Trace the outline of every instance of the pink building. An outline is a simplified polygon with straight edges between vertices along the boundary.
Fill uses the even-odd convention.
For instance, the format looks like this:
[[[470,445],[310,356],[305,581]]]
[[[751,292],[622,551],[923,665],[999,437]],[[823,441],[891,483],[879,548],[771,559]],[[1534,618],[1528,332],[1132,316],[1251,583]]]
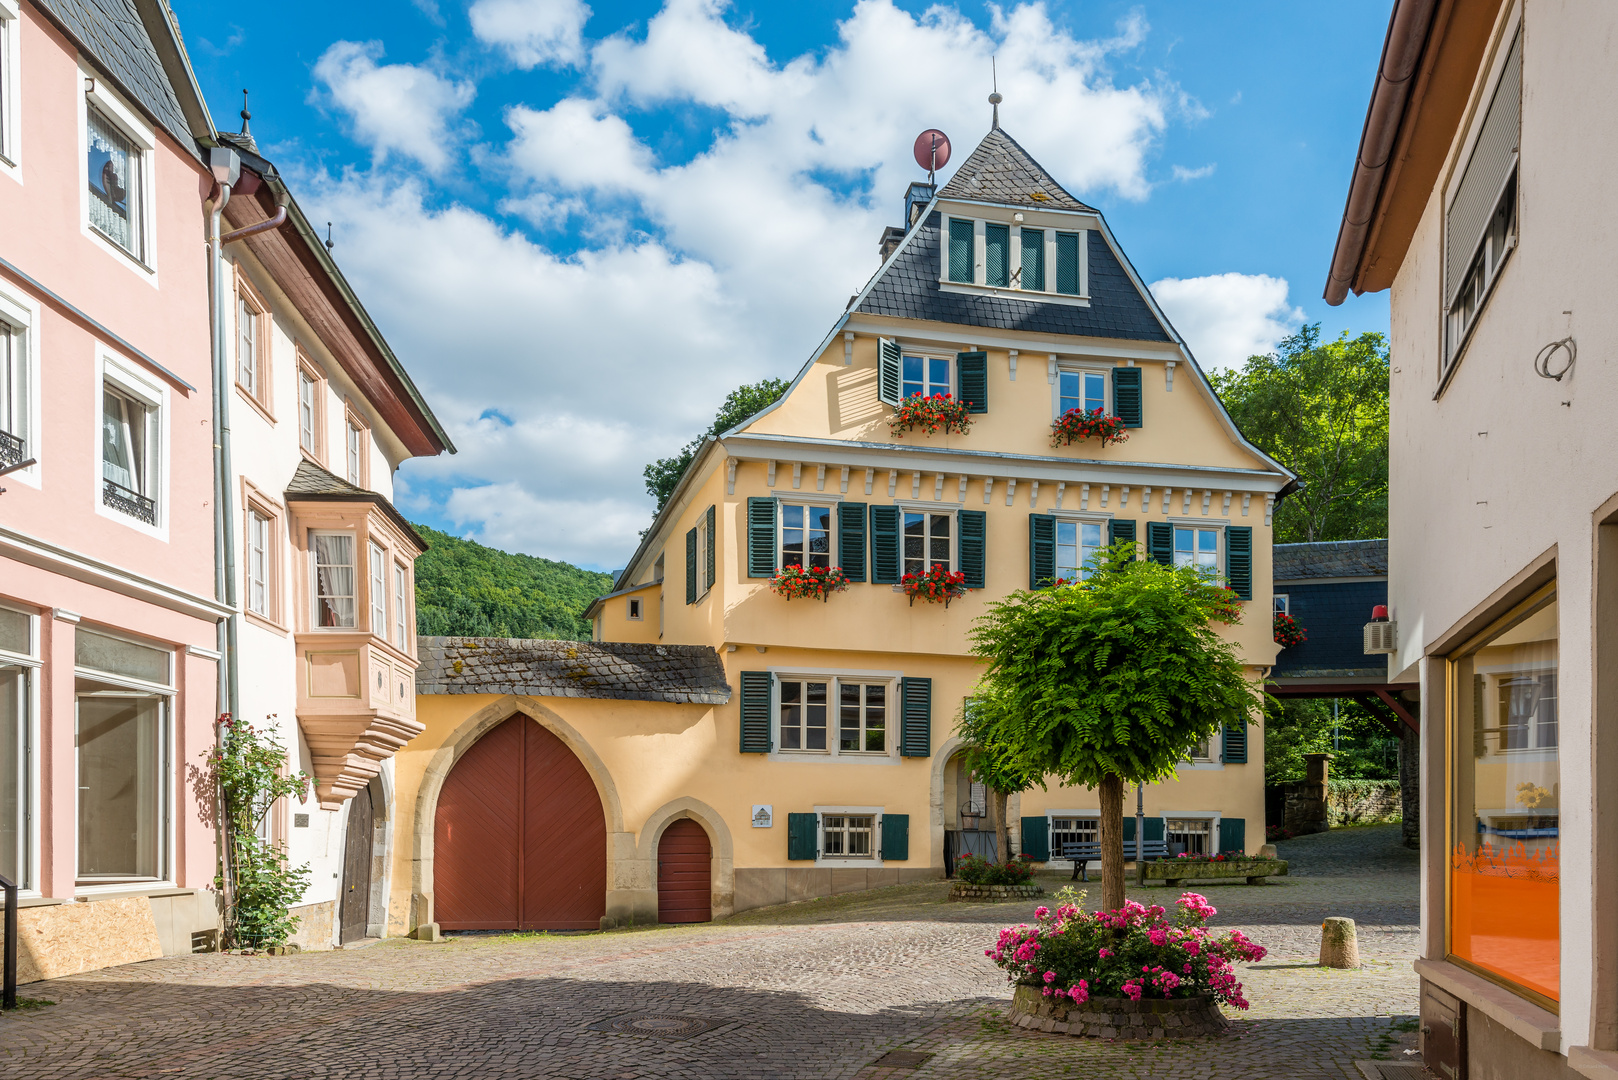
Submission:
[[[215,600],[214,478],[206,202],[214,183],[198,139],[212,139],[212,127],[163,4],[149,0],[0,0],[0,452],[0,583],[0,871],[23,885],[22,976],[26,980],[194,949],[216,930],[215,835],[193,777],[215,739],[221,605]]]

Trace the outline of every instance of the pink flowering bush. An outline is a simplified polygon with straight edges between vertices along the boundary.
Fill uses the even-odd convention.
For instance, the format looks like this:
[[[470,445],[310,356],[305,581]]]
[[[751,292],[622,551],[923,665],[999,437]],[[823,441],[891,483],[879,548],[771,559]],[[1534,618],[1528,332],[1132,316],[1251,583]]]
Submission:
[[[1036,923],[1003,929],[994,947],[984,952],[1015,984],[1039,988],[1043,996],[1080,1003],[1092,997],[1183,998],[1211,993],[1217,1000],[1243,1010],[1249,1008],[1233,965],[1262,959],[1267,951],[1236,929],[1218,937],[1206,927],[1206,920],[1218,912],[1201,894],[1186,892],[1179,899],[1172,917],[1165,907],[1128,901],[1121,910],[1087,913],[1073,903],[1035,910]]]

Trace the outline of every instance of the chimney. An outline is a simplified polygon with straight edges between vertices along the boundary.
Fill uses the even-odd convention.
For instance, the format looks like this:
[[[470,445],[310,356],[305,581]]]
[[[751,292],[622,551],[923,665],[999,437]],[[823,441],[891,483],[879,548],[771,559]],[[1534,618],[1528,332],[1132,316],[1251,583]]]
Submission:
[[[880,261],[885,262],[901,242],[906,234],[906,229],[894,226],[884,228],[880,243]]]
[[[906,191],[904,203],[904,226],[891,226],[884,229],[880,243],[880,259],[885,262],[934,197],[936,192],[936,185],[920,182],[912,182]]]

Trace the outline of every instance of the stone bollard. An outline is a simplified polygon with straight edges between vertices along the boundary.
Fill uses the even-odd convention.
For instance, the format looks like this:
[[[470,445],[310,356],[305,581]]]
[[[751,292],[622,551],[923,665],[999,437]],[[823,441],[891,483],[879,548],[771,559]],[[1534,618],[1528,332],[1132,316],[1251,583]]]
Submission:
[[[1355,922],[1350,918],[1332,917],[1324,920],[1321,927],[1321,939],[1319,962],[1321,966],[1340,968],[1360,968]]]

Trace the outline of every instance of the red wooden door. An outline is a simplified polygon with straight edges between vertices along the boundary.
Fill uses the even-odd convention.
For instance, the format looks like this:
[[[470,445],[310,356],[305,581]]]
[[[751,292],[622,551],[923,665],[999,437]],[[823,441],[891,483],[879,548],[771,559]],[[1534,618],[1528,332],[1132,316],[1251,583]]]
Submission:
[[[711,920],[711,846],[705,830],[694,820],[682,819],[671,824],[660,838],[658,849],[658,910],[660,923],[706,922]]]
[[[444,930],[499,929],[596,929],[605,910],[606,830],[599,795],[583,765],[558,738],[526,717],[516,716],[484,735],[455,765],[441,790],[435,820],[434,879],[436,919]]]

